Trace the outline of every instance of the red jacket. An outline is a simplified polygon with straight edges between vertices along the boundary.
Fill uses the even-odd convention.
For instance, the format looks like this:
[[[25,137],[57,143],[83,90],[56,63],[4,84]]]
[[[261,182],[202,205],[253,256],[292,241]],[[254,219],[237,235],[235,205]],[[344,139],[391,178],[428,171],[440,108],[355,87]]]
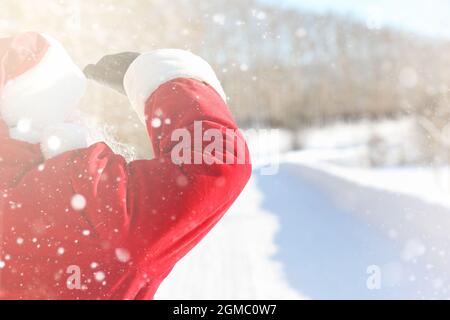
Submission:
[[[218,89],[200,80],[198,76],[176,77],[177,73],[149,88],[138,82],[149,76],[138,62],[135,68],[145,76],[131,74],[127,94],[138,109],[140,103],[134,99],[142,93],[142,87],[152,91],[141,107],[154,153],[154,159],[126,162],[123,157],[114,153],[103,141],[82,149],[70,150],[46,160],[41,151],[40,145],[12,139],[7,125],[0,119],[0,299],[151,299],[161,283],[177,262],[197,244],[219,220],[239,195],[249,178],[251,167],[245,146],[246,163],[224,164],[175,164],[171,157],[172,148],[178,143],[171,140],[172,131],[185,127],[194,137],[194,121],[202,121],[203,130],[218,129],[225,138],[227,129],[238,129]],[[0,79],[13,79],[22,73],[17,71],[14,77],[4,66],[11,63],[5,55],[8,48],[0,48],[1,67]],[[238,148],[224,147],[224,153],[236,161]],[[34,39],[33,50],[47,50],[45,45],[38,48]],[[35,65],[39,64],[43,56],[35,55]],[[14,66],[15,70],[26,70],[28,66]],[[237,134],[238,144],[243,142],[243,136]],[[224,155],[216,153],[213,157],[219,159]],[[155,126],[154,118],[162,120]]]

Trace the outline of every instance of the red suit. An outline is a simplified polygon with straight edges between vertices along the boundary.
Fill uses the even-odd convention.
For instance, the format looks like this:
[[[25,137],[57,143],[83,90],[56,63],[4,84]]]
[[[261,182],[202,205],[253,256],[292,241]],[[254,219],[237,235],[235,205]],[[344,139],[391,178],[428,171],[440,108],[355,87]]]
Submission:
[[[116,154],[103,142],[72,150],[66,148],[62,153],[46,156],[38,137],[34,142],[10,137],[19,122],[9,110],[14,103],[14,84],[26,80],[27,72],[34,78],[33,70],[43,63],[49,65],[48,52],[53,42],[38,34],[31,33],[0,40],[0,91],[6,98],[0,101],[0,221],[0,299],[152,299],[159,286],[177,262],[197,244],[220,219],[238,196],[248,181],[251,171],[247,150],[245,146],[245,163],[225,163],[176,164],[171,157],[172,148],[178,143],[171,138],[173,130],[186,128],[194,138],[194,121],[202,121],[202,130],[217,129],[225,139],[231,129],[238,129],[226,105],[219,83],[203,60],[189,53],[176,50],[159,51],[142,55],[132,64],[125,78],[125,88],[132,104],[146,125],[153,149],[154,159],[128,162],[120,155]],[[223,154],[213,153],[213,158],[237,159],[239,148],[231,148],[224,143]],[[31,109],[40,110],[42,102],[36,97]],[[245,143],[238,133],[234,144]]]

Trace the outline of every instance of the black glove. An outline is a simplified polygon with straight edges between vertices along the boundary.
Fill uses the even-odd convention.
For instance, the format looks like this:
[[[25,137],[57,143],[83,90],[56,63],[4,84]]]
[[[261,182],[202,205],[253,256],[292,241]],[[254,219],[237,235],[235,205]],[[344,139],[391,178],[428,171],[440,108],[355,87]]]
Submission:
[[[90,64],[85,67],[84,70],[86,77],[115,90],[122,94],[125,94],[125,90],[123,86],[123,80],[126,72],[131,64],[140,54],[133,52],[124,52],[116,54],[103,56],[97,64]]]

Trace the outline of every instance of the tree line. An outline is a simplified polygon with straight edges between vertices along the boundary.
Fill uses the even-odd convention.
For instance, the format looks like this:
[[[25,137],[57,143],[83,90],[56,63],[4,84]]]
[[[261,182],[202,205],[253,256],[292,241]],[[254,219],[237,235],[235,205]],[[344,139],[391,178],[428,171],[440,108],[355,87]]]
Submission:
[[[68,0],[55,1],[7,0],[0,3],[0,31],[4,33],[35,29],[51,33],[63,42],[81,66],[100,58],[104,54],[130,50],[141,51],[169,47],[188,49],[201,55],[213,65],[229,97],[229,105],[238,121],[243,127],[279,127],[296,130],[337,120],[396,117],[407,115],[415,117],[424,129],[423,137],[439,144],[438,138],[445,140],[449,111],[450,63],[450,42],[412,34],[395,29],[373,27],[355,18],[329,14],[318,15],[261,3],[255,0],[153,0],[149,1],[131,0],[90,1]],[[104,89],[90,88],[85,109],[91,113],[117,119],[117,131],[128,141],[144,136],[135,116],[126,108],[127,100]],[[125,109],[134,126],[122,124]]]

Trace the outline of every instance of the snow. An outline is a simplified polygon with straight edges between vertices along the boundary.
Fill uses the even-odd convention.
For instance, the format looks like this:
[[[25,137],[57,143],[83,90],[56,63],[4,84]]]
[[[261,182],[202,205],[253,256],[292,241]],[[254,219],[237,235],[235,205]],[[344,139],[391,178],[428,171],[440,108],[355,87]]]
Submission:
[[[104,277],[106,277],[104,272],[100,271],[96,272],[95,271],[94,276],[96,281],[101,282],[106,278]]]
[[[304,297],[288,285],[281,263],[271,258],[277,249],[274,242],[279,227],[278,218],[269,212],[265,211],[262,205],[263,196],[253,178],[238,200],[223,219],[198,246],[175,267],[173,271],[157,292],[156,299],[298,299]]]
[[[350,139],[338,146],[332,144],[318,147],[319,135],[315,135],[308,150],[279,154],[278,172],[274,175],[261,175],[262,161],[257,161],[251,181],[230,211],[211,233],[184,259],[175,267],[156,295],[157,299],[421,299],[449,298],[450,280],[449,268],[450,240],[450,201],[448,196],[450,177],[448,167],[396,166],[374,168],[361,166],[364,153],[358,152],[365,142],[357,143]],[[395,123],[388,122],[383,125],[385,129],[391,127],[394,132]],[[407,121],[397,125],[402,130],[409,126]],[[337,139],[347,134],[340,129],[341,136],[327,135]],[[378,271],[380,286],[373,280]],[[388,143],[396,145],[395,139],[390,139]]]
[[[333,161],[335,163],[348,166],[363,165],[376,165],[395,166],[402,165],[406,163],[414,163],[421,160],[421,141],[418,136],[418,125],[415,118],[410,117],[406,117],[399,119],[391,119],[376,121],[365,120],[355,121],[351,123],[344,122],[340,122],[324,127],[311,128],[304,130],[300,133],[299,140],[304,149],[315,152],[314,158],[320,157],[321,160]]]
[[[130,259],[130,254],[128,250],[121,248],[116,248],[115,252],[117,260],[123,263],[125,263],[129,261]]]
[[[292,280],[302,292],[312,298],[430,298],[447,297],[448,276],[446,270],[449,262],[445,255],[448,249],[449,206],[431,202],[416,194],[405,192],[408,182],[396,191],[391,181],[400,181],[394,176],[384,176],[384,188],[381,188],[381,179],[375,179],[375,183],[364,179],[357,174],[348,174],[351,169],[345,169],[346,176],[330,165],[300,162],[297,158],[296,162],[287,162],[281,166],[279,175],[273,178],[276,182],[267,177],[267,190],[277,191],[267,201],[281,217],[281,224],[286,226],[285,230],[279,235],[280,257],[287,267],[291,266]],[[384,285],[381,290],[375,291],[368,290],[365,286],[366,268],[372,265],[380,266]],[[304,250],[295,257],[288,248],[294,246]],[[432,284],[438,280],[447,284],[438,290]],[[422,185],[422,193],[427,193],[426,185]],[[372,170],[371,175],[376,175],[376,170]],[[392,276],[393,272],[402,276]],[[289,233],[289,227],[295,229]],[[283,247],[287,248],[283,256]],[[309,287],[307,281],[313,281]],[[421,185],[418,179],[415,184]],[[413,283],[407,279],[414,279]]]
[[[81,211],[85,208],[87,204],[86,200],[84,196],[80,194],[74,194],[71,200],[71,205],[72,209],[77,211]]]

